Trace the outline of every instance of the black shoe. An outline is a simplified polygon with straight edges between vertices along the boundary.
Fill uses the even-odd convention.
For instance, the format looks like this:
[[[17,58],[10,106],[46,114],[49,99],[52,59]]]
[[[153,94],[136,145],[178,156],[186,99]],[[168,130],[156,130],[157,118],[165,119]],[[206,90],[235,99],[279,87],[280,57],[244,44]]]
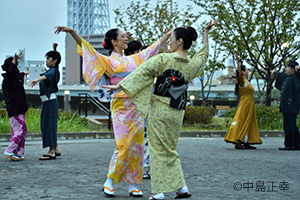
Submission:
[[[243,145],[239,144],[236,144],[235,147],[235,149],[249,149]]]
[[[294,147],[294,150],[300,150],[300,146],[298,145]]]
[[[249,149],[256,149],[256,147],[252,146],[248,143],[245,143],[244,146]]]
[[[280,148],[277,149],[281,150],[295,150],[295,148],[293,147],[284,147]]]

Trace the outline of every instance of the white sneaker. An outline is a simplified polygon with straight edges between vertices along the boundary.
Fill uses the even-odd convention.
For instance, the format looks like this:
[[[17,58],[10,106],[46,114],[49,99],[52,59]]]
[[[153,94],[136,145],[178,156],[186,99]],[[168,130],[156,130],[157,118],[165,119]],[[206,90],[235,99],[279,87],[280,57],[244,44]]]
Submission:
[[[13,156],[15,156],[15,154],[13,153],[11,153],[4,151],[4,154],[5,158],[9,158]]]
[[[23,156],[14,155],[10,157],[10,160],[15,161],[19,161],[24,160],[24,156]]]

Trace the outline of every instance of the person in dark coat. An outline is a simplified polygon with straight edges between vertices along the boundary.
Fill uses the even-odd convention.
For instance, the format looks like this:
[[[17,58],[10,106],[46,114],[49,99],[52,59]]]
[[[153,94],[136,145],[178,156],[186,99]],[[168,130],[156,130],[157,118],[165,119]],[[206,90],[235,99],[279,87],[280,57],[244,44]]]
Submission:
[[[42,73],[40,77],[32,81],[29,86],[33,87],[39,82],[40,93],[40,97],[42,101],[41,118],[41,130],[43,142],[43,148],[50,147],[48,153],[43,155],[39,160],[45,160],[56,159],[56,156],[61,156],[61,151],[57,143],[57,132],[58,110],[58,103],[56,93],[59,90],[57,85],[60,79],[59,66],[61,59],[60,53],[56,51],[57,44],[53,44],[54,50],[46,53],[46,64],[49,69],[44,73]]]
[[[300,139],[299,130],[296,124],[297,116],[299,112],[300,100],[300,75],[299,64],[294,61],[289,61],[285,69],[285,73],[276,72],[273,70],[270,72],[276,76],[276,81],[275,86],[280,92],[280,110],[283,114],[285,137],[284,143],[285,147],[279,148],[279,150],[300,150],[299,143],[300,145]]]
[[[12,57],[7,58],[2,66],[2,70],[6,72],[2,74],[3,77],[2,88],[6,105],[6,109],[8,114],[11,125],[11,129],[12,133],[11,141],[4,153],[5,158],[9,158],[11,160],[24,160],[25,137],[27,133],[27,129],[25,117],[25,114],[28,109],[24,87],[24,76],[30,73],[25,71],[21,73],[18,68],[18,59],[22,59],[21,58],[22,51],[20,54],[16,54]]]

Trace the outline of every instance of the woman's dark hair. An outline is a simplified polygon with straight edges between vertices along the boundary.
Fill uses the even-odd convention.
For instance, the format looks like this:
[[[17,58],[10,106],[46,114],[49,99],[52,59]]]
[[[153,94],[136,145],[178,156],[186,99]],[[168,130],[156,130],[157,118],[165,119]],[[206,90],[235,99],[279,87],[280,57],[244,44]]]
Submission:
[[[6,72],[7,72],[8,69],[13,60],[13,57],[7,57],[9,58],[5,59],[4,64],[2,66],[2,70]],[[15,65],[18,66],[18,62],[17,60]]]
[[[141,49],[142,47],[142,45],[140,41],[131,41],[127,44],[128,48],[124,50],[125,52],[125,54],[126,56],[134,54],[134,52]]]
[[[45,56],[50,57],[54,60],[53,61],[56,59],[57,59],[56,66],[60,66],[59,65],[61,61],[61,56],[59,52],[55,51],[50,51],[48,52],[47,52]]]
[[[184,27],[179,27],[174,30],[174,33],[177,41],[178,40],[181,38],[183,39],[183,48],[185,49],[189,49],[191,47],[192,41],[194,41],[196,40],[198,35],[196,31],[193,27],[183,28]]]
[[[235,91],[236,92],[234,92],[237,98],[239,99],[240,97],[239,87],[237,83],[236,82]],[[245,71],[246,70],[246,66],[245,65],[241,65],[241,71]],[[238,79],[238,71],[236,74],[236,79]],[[242,76],[242,74],[239,75]]]
[[[113,40],[111,39],[117,40],[118,32],[119,29],[115,28],[116,29],[110,29],[110,30],[106,32],[104,40],[105,44],[106,45],[103,45],[104,48],[109,50],[114,48],[113,47],[111,40]]]
[[[57,43],[53,43],[53,51],[51,51],[47,52],[45,56],[50,57],[51,57],[54,62],[55,58],[57,60],[56,65],[56,66],[60,66],[59,65],[61,61],[61,56],[59,52],[58,53],[57,48],[58,44]]]

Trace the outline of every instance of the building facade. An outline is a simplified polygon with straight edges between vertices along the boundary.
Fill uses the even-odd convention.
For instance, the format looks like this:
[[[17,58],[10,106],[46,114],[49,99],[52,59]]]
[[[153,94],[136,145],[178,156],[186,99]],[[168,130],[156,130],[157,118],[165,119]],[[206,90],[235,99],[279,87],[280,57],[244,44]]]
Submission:
[[[109,9],[108,0],[68,0],[68,27],[72,27],[79,35],[96,34],[103,34],[110,28],[110,24]]]
[[[68,27],[72,28],[84,39],[88,42],[94,47],[96,51],[105,55],[108,55],[108,51],[103,48],[102,43],[104,39],[104,34],[110,27],[109,13],[108,0],[68,0]],[[65,74],[65,80],[64,84],[69,85],[78,85],[86,83],[84,82],[82,74],[82,63],[81,56],[77,52],[77,45],[75,41],[70,34],[66,34],[66,67],[63,73]]]

